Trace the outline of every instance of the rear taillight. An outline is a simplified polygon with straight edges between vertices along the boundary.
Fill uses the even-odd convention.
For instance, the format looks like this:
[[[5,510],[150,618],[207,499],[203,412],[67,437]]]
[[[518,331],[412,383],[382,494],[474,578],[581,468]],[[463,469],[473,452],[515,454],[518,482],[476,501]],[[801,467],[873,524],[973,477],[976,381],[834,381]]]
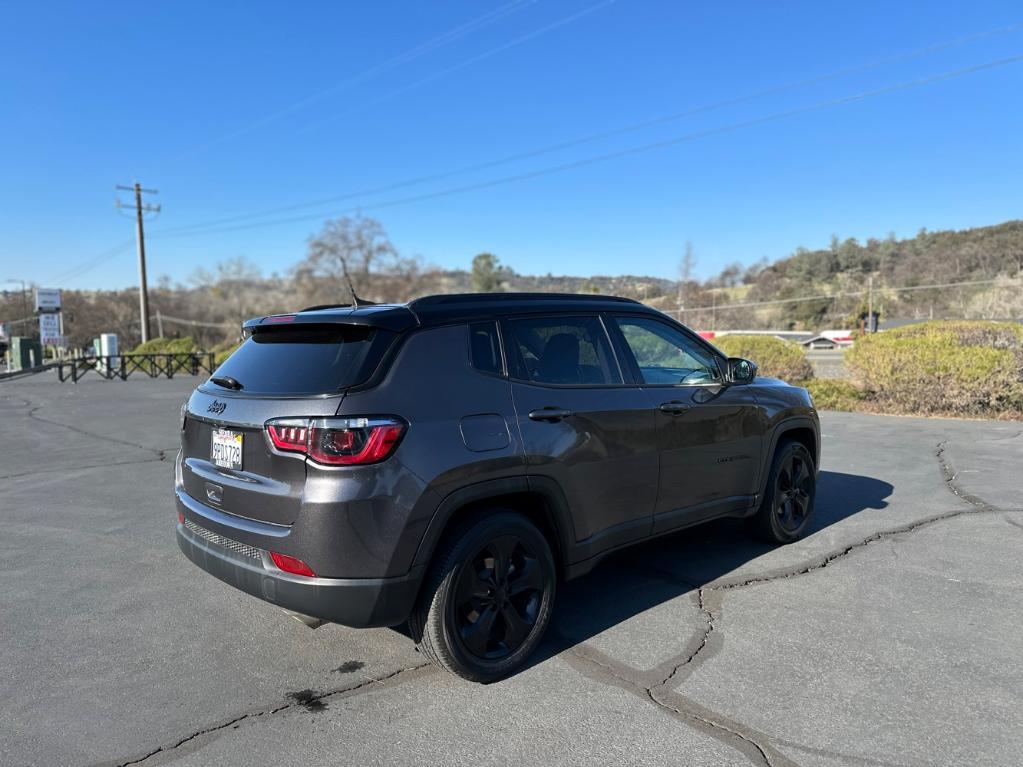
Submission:
[[[266,427],[268,437],[275,448],[281,451],[304,454],[311,460],[319,464],[329,466],[364,465],[380,462],[393,453],[407,427],[404,421],[388,417],[362,417],[356,418],[298,419],[280,419],[267,422]]]
[[[270,552],[271,559],[278,568],[283,571],[288,573],[310,577],[316,577],[314,572],[305,562],[298,558],[275,552]]]
[[[274,446],[278,449],[284,451],[305,453],[307,448],[308,430],[309,432],[308,421],[296,422],[290,421],[270,422],[266,424],[267,432]]]

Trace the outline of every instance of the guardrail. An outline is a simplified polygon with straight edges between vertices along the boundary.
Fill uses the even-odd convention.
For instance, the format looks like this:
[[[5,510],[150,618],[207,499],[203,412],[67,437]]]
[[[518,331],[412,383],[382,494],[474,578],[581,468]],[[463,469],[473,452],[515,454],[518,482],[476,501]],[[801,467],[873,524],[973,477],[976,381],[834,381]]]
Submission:
[[[134,373],[140,373],[152,378],[164,377],[171,379],[178,372],[194,376],[201,372],[212,373],[216,366],[213,352],[182,352],[178,353],[130,353],[118,355],[100,355],[64,360],[57,363],[58,378],[62,382],[69,379],[73,384],[91,371],[108,381],[117,378],[125,380]]]

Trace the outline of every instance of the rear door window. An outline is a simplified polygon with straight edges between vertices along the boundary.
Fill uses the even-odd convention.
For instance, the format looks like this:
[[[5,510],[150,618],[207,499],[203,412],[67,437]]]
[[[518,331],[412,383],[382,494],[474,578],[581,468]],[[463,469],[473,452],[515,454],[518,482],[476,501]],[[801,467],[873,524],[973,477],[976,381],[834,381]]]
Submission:
[[[296,325],[259,328],[213,374],[233,378],[241,384],[241,394],[284,395],[305,395],[328,394],[364,382],[371,374],[396,336],[392,331],[364,326],[336,324],[296,324]]]
[[[511,333],[510,347],[514,347],[513,352],[518,378],[538,383],[569,385],[599,385],[622,384],[622,378],[607,336],[598,317],[558,317],[514,319],[508,322]]]

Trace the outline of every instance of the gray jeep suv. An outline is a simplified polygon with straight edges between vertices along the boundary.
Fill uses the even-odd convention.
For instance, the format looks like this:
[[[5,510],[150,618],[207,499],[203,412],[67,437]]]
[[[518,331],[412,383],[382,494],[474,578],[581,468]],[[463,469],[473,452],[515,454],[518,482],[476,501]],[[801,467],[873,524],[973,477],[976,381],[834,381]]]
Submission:
[[[794,541],[807,530],[813,510],[820,442],[818,417],[806,390],[757,376],[753,362],[726,357],[696,334],[654,309],[622,298],[548,294],[433,295],[402,305],[329,306],[250,320],[243,325],[247,340],[191,396],[181,411],[181,449],[176,464],[177,540],[186,556],[211,575],[312,622],[315,618],[355,627],[406,625],[425,655],[449,671],[476,682],[496,680],[520,666],[539,642],[550,619],[558,581],[584,575],[608,552],[716,517],[747,517],[762,536],[779,543]]]

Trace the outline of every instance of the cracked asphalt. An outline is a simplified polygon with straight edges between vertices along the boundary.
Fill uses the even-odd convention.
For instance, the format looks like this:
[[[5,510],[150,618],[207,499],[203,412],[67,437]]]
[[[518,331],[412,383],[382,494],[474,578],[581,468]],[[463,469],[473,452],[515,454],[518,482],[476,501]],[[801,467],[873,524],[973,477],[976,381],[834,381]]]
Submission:
[[[172,484],[178,410],[195,379],[58,382],[45,375],[0,383],[0,559],[4,575],[0,614],[0,765],[228,765],[276,762],[311,764],[440,764],[847,765],[1019,765],[1023,744],[1023,433],[1019,423],[914,419],[838,413],[823,413],[824,454],[814,532],[798,544],[774,549],[751,541],[736,522],[713,523],[616,555],[589,576],[563,585],[549,635],[530,668],[488,687],[467,684],[426,665],[404,636],[393,630],[307,629],[267,604],[237,592],[190,565],[176,549]]]

